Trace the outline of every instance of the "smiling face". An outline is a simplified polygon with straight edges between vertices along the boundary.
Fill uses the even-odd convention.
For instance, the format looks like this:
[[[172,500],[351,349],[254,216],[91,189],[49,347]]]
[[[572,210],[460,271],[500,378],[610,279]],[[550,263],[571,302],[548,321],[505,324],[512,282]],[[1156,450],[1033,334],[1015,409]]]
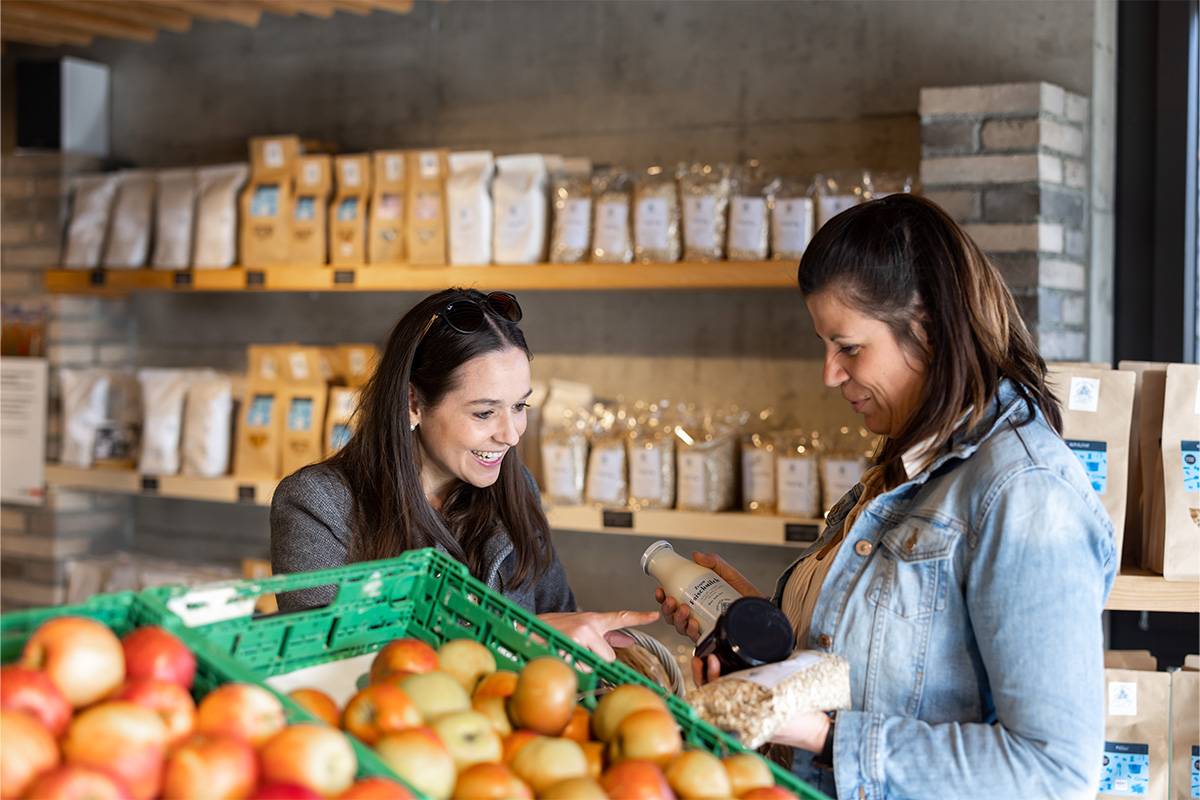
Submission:
[[[531,392],[531,374],[528,358],[522,350],[511,347],[479,356],[464,363],[457,369],[452,388],[434,407],[419,407],[410,397],[410,420],[418,425],[418,440],[422,456],[421,478],[425,494],[438,509],[450,490],[460,481],[482,488],[492,485],[498,478],[501,464],[508,449],[516,445],[526,428],[526,402]]]
[[[916,408],[926,373],[926,366],[918,357],[904,349],[885,322],[865,315],[846,304],[837,291],[823,291],[809,296],[806,301],[818,335],[825,344],[823,382],[830,387],[840,387],[843,398],[849,401],[854,411],[863,415],[865,427],[873,433],[892,436],[897,433]]]

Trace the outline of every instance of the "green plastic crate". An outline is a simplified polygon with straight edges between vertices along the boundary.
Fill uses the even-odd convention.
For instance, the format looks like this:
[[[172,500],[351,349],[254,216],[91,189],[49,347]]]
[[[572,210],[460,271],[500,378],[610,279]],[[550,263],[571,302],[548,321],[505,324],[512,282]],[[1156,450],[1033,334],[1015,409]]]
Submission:
[[[242,682],[263,686],[262,681],[244,665],[222,653],[213,651],[203,640],[190,631],[173,614],[165,613],[156,602],[137,593],[125,592],[93,596],[81,604],[10,612],[0,616],[0,664],[7,664],[17,660],[27,639],[39,625],[51,618],[67,615],[90,617],[104,623],[120,637],[140,626],[152,624],[159,625],[178,635],[195,653],[197,658],[197,671],[192,691],[193,697],[198,701],[215,688],[228,682]],[[379,776],[399,780],[382,761],[376,752],[351,736],[346,736],[354,747],[358,761],[358,777]],[[265,687],[277,695],[284,704],[289,723],[317,721],[307,711],[285,695]]]
[[[491,648],[501,666],[517,670],[531,659],[554,654],[575,668],[584,705],[593,710],[605,684],[641,683],[661,693],[681,727],[685,742],[718,755],[746,751],[734,739],[698,718],[690,706],[622,663],[608,663],[471,577],[465,566],[434,549],[422,549],[396,558],[313,572],[211,584],[197,589],[162,587],[142,591],[142,599],[164,617],[177,616],[212,650],[211,658],[227,656],[261,680],[300,669],[370,653],[398,637],[416,637],[436,647],[449,639],[472,638]],[[254,604],[260,595],[330,585],[337,585],[335,600],[323,608],[266,615],[255,615]],[[828,800],[825,796],[776,765],[770,764],[777,783],[805,800]]]

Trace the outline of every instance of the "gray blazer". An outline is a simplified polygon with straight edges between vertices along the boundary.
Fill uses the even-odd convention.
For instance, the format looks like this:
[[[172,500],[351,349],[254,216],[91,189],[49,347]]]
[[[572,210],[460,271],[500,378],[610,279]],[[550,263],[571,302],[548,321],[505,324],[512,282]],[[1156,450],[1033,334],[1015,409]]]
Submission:
[[[346,486],[330,466],[319,464],[306,467],[282,480],[274,493],[270,514],[272,571],[276,574],[292,574],[347,565],[352,536],[348,521],[352,507],[352,498]],[[485,544],[485,581],[488,587],[534,614],[577,610],[576,600],[567,580],[565,572],[556,554],[549,570],[535,582],[513,587],[510,582],[516,565],[515,550],[507,532],[500,531]],[[282,593],[277,598],[281,611],[327,605],[333,598],[336,587],[330,585]]]

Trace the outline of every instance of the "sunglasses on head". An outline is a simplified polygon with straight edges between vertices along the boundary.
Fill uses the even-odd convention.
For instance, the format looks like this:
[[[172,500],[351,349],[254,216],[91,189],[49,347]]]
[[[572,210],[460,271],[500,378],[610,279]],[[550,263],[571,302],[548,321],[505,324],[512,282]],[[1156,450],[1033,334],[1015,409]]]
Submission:
[[[450,302],[431,317],[421,336],[422,340],[436,319],[441,318],[457,333],[468,334],[475,332],[483,325],[485,311],[507,321],[515,323],[522,319],[522,311],[514,295],[506,292],[497,291],[489,293],[481,300],[470,298],[461,298]]]

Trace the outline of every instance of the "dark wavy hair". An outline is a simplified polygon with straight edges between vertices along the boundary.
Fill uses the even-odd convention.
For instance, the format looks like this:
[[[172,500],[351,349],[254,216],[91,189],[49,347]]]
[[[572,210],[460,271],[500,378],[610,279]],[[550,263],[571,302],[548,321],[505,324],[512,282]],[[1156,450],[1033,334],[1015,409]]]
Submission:
[[[816,233],[799,263],[797,280],[803,297],[831,290],[858,312],[886,323],[902,347],[925,363],[927,373],[915,413],[882,444],[876,459],[886,486],[894,487],[906,479],[900,455],[930,436],[937,448],[946,443],[967,408],[974,408],[969,425],[977,423],[996,396],[1001,379],[1009,378],[1024,398],[1032,418],[1035,405],[1054,428],[1061,433],[1061,412],[1046,382],[1046,366],[997,268],[958,224],[934,202],[916,195],[895,194],[850,208],[830,220]]]
[[[410,430],[410,385],[422,407],[435,407],[458,383],[464,363],[486,354],[517,347],[532,358],[523,334],[517,324],[487,312],[478,331],[461,334],[437,316],[451,301],[463,300],[485,301],[485,294],[471,289],[452,288],[427,297],[407,312],[391,330],[370,380],[363,388],[351,438],[346,445],[326,462],[336,470],[352,495],[350,560],[354,562],[394,557],[409,549],[438,546],[467,566],[473,576],[484,579],[484,543],[503,525],[516,551],[515,585],[536,581],[552,563],[554,550],[548,522],[533,484],[514,447],[507,450],[495,484],[481,489],[463,481],[451,491],[439,513],[425,498],[420,475],[419,431]]]

